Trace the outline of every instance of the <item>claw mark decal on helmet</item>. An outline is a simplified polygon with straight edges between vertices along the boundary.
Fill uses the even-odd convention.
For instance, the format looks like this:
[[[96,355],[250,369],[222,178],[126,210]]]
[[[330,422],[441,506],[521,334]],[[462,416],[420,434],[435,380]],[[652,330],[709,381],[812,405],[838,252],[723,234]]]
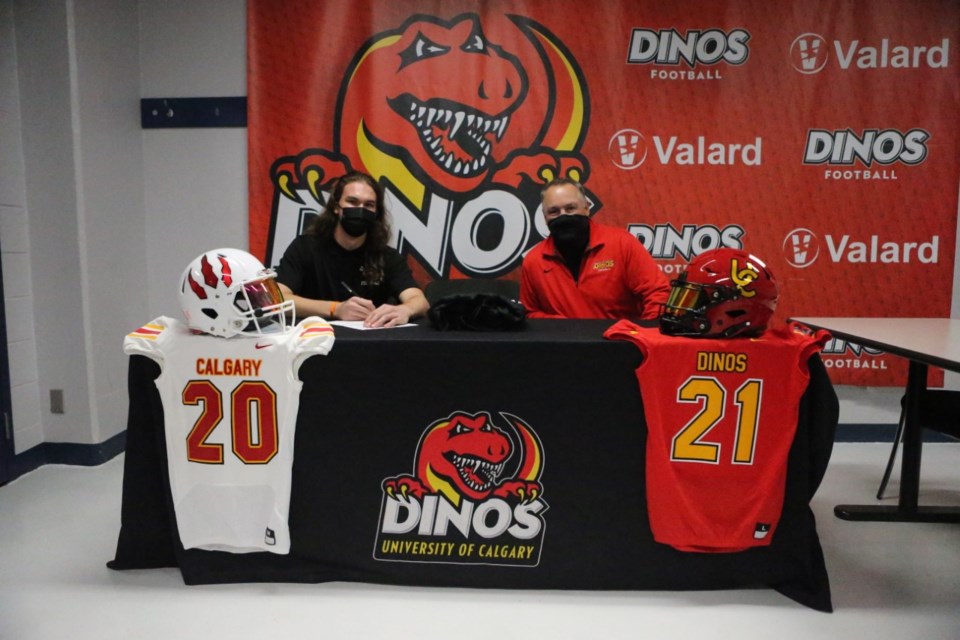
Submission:
[[[218,285],[218,279],[208,259],[207,255],[203,255],[201,262],[201,272],[203,276],[205,285],[214,288]]]
[[[221,278],[225,286],[231,287],[233,283],[231,267],[225,256],[217,255],[221,265]]]
[[[233,283],[231,268],[228,260],[222,255],[217,255],[221,268],[221,276],[219,280],[206,254],[201,258],[201,272],[203,276],[205,284],[209,287],[216,288],[221,280],[228,289]],[[200,298],[206,299],[206,294],[200,285],[191,278],[189,280],[191,288],[195,291]]]
[[[197,297],[204,300],[208,298],[206,292],[200,284],[193,279],[192,275],[188,274],[186,279],[190,287]]]
[[[518,417],[505,413],[500,414],[507,428],[495,425],[489,412],[468,413],[457,411],[445,418],[434,422],[423,432],[414,457],[414,474],[386,478],[383,482],[383,502],[374,558],[381,560],[534,566],[538,563],[544,527],[543,514],[548,505],[542,500],[543,449],[533,429]]]

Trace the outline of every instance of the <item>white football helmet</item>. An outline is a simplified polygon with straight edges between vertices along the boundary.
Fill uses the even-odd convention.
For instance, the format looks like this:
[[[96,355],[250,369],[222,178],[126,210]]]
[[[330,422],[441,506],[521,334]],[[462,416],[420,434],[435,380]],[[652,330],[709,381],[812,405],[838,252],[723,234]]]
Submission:
[[[285,301],[275,280],[276,274],[272,269],[268,269],[253,255],[239,249],[223,248],[206,252],[192,261],[185,270],[180,280],[179,297],[181,307],[189,327],[197,331],[227,338],[239,335],[262,335],[264,327],[277,324],[283,332],[288,327],[286,313],[291,313],[291,327],[294,322],[292,300]]]

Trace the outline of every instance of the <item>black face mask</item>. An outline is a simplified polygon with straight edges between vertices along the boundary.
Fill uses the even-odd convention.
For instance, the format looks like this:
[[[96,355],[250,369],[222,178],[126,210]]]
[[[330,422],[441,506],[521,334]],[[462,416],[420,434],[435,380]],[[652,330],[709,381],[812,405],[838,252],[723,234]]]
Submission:
[[[345,207],[341,209],[340,224],[344,231],[351,237],[359,237],[371,230],[375,223],[377,215],[376,212],[360,207]]]
[[[590,230],[588,216],[582,215],[560,215],[547,223],[551,235],[558,250],[567,262],[573,261],[578,264],[588,243]]]
[[[561,215],[547,223],[552,238],[556,247],[570,271],[575,281],[579,279],[579,273],[582,257],[589,241],[590,228],[588,216],[583,215]]]

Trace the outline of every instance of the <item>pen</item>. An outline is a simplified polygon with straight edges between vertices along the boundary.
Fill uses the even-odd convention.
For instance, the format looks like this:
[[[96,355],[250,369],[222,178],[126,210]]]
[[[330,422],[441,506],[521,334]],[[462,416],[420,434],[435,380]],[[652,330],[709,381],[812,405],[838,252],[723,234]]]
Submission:
[[[341,280],[341,284],[350,296],[356,297],[360,297],[359,296],[346,282],[342,281]]]

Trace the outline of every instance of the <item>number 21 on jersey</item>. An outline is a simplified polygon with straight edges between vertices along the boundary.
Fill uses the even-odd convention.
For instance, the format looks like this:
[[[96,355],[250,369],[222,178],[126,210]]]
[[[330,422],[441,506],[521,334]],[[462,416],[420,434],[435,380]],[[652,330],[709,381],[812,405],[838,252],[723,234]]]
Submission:
[[[672,439],[671,460],[681,462],[719,463],[722,455],[720,443],[709,440],[709,432],[724,421],[728,414],[727,397],[728,391],[717,378],[693,376],[687,379],[677,390],[677,401],[686,404],[700,404],[700,410]],[[758,428],[763,382],[759,379],[747,379],[733,393],[733,402],[736,406],[736,418],[734,448],[731,458],[733,464],[752,464]]]

